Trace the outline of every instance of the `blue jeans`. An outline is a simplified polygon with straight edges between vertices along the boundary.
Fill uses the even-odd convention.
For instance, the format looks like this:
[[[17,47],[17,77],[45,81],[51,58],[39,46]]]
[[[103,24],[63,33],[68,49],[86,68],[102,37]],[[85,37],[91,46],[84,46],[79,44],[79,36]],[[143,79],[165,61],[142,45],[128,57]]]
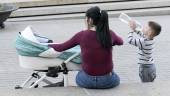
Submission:
[[[118,75],[116,73],[112,72],[112,74],[108,74],[103,76],[91,76],[84,72],[85,71],[82,71],[78,72],[78,73],[76,77],[76,82],[78,86],[91,89],[106,89],[115,87],[119,85],[120,83],[120,79]]]

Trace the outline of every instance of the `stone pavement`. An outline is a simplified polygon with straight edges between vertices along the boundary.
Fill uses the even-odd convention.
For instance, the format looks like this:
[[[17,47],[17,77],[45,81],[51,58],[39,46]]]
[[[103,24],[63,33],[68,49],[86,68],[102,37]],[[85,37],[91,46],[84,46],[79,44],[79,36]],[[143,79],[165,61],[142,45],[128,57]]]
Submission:
[[[19,66],[18,59],[14,46],[14,44],[15,38],[17,33],[23,30],[26,26],[31,25],[36,29],[38,33],[42,34],[51,38],[56,42],[60,43],[66,40],[67,40],[75,34],[75,33],[80,31],[85,28],[84,20],[83,19],[61,20],[57,20],[53,19],[55,20],[28,21],[16,22],[5,22],[6,26],[6,28],[0,30],[0,84],[0,88],[8,88],[12,89],[16,84],[20,84],[21,83],[27,78],[31,71],[31,70],[24,69]],[[126,39],[127,41],[127,34],[130,30],[127,25],[121,22],[116,18],[110,18],[110,28],[122,36],[125,42],[124,46],[118,47],[114,47],[113,55],[113,59],[115,66],[115,70],[119,75],[121,79],[121,83],[128,84],[136,83],[140,83],[140,81],[138,75],[137,55],[136,51],[138,49],[127,44]],[[167,16],[163,16],[141,17],[135,17],[135,19],[139,20],[142,24],[146,24],[147,21],[151,20],[159,22],[163,27],[162,33],[161,33],[159,37],[156,38],[155,51],[154,56],[157,69],[157,77],[156,82],[165,82],[170,80],[170,67],[168,64],[170,53],[168,49],[170,49],[170,44],[167,42],[170,42],[169,35],[170,35],[169,31],[170,29],[169,25],[170,20],[170,16],[168,15]],[[70,77],[71,79],[71,74]],[[55,79],[58,80],[60,79]],[[67,93],[62,93],[65,94]]]
[[[169,90],[170,82],[166,82],[158,83],[154,82],[156,83],[147,83],[143,84],[139,83],[123,84],[113,89],[104,89],[106,90],[98,89],[87,89],[75,87],[59,88],[58,87],[54,88],[47,88],[29,89],[20,90],[8,89],[1,89],[0,91],[0,95],[3,96],[168,96],[170,89]]]

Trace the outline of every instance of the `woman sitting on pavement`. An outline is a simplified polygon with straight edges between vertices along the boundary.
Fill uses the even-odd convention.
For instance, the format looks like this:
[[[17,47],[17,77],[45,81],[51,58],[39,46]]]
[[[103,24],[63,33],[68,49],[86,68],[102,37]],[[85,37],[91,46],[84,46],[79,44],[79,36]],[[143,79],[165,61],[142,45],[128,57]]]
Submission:
[[[100,9],[100,8],[96,6],[87,10],[86,15],[87,30],[85,30],[81,31],[76,34],[69,40],[61,44],[50,44],[49,46],[54,48],[57,51],[61,52],[65,50],[69,49],[77,45],[80,45],[81,49],[82,69],[83,70],[79,71],[76,77],[76,82],[78,86],[86,88],[98,89],[102,89],[111,88],[118,86],[120,83],[120,79],[113,69],[112,52],[112,46],[119,45],[123,45],[123,41],[116,33],[109,29],[108,15],[106,11]]]

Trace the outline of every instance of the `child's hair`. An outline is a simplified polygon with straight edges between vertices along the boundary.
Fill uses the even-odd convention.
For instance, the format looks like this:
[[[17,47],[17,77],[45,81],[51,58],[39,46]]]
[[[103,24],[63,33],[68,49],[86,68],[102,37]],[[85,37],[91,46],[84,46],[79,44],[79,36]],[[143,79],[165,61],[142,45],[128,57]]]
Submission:
[[[111,48],[112,44],[111,36],[109,28],[108,15],[106,11],[102,10],[99,10],[101,9],[97,6],[96,6],[94,7],[93,7],[87,10],[86,14],[87,18],[91,18],[93,21],[93,25],[95,25],[96,29],[97,38],[100,43],[102,46],[102,47],[107,48]]]
[[[148,24],[150,28],[151,26],[151,28],[154,32],[155,37],[156,36],[160,34],[161,30],[161,25],[153,21],[149,21]]]

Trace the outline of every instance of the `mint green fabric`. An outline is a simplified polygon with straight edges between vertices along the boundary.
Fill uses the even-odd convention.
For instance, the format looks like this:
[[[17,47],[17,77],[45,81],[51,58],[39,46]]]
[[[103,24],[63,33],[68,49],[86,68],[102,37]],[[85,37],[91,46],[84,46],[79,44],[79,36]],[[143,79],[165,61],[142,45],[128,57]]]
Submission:
[[[18,35],[15,42],[15,47],[17,51],[18,54],[22,56],[38,57],[39,57],[39,54],[49,49],[48,45],[44,45],[36,43],[26,39],[19,34]],[[66,52],[68,51],[61,53],[62,54],[57,57],[57,56],[55,57],[63,60],[66,60],[74,54],[77,52]],[[81,60],[80,55],[71,60],[71,62],[78,64],[81,64]],[[73,47],[74,51],[78,49],[75,47],[75,50]]]
[[[65,60],[66,60],[70,57],[76,53],[74,52],[63,52],[62,54],[57,57],[58,58]],[[77,56],[70,61],[74,63],[77,64],[81,64],[82,63],[80,55]]]
[[[48,45],[43,45],[36,43],[33,42],[24,38],[19,34],[16,39],[15,44],[16,49],[19,55],[25,56],[38,57],[39,54],[49,49]]]

